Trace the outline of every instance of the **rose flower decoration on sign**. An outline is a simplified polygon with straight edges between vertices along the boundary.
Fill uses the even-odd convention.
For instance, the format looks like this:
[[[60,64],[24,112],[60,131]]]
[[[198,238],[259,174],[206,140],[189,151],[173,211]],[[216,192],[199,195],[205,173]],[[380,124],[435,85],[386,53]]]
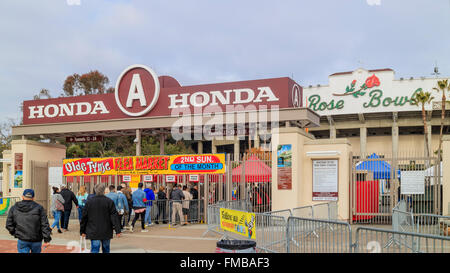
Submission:
[[[332,94],[335,96],[344,96],[351,95],[357,98],[360,96],[364,96],[366,92],[362,92],[365,90],[380,85],[380,81],[378,77],[374,74],[373,75],[367,78],[364,84],[360,86],[359,90],[355,90],[356,82],[358,81],[354,80],[349,84],[351,85],[346,87],[346,90],[344,94]]]

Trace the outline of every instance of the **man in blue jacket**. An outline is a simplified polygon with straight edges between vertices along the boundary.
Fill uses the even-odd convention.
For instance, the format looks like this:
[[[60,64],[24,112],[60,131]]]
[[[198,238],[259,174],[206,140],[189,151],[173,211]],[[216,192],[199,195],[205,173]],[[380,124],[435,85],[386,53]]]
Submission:
[[[151,215],[152,201],[156,200],[155,199],[154,191],[153,190],[149,184],[147,184],[147,186],[144,191],[146,193],[146,197],[147,201],[145,202],[146,208],[145,219],[145,223],[147,223],[146,227],[152,225],[151,220]]]
[[[132,195],[133,207],[134,213],[135,211],[135,216],[132,222],[132,227],[130,231],[133,232],[135,224],[139,217],[141,217],[141,223],[142,231],[140,232],[147,232],[149,231],[145,229],[145,213],[146,207],[145,203],[146,199],[146,195],[144,191],[142,190],[143,186],[143,182],[138,184],[138,188]]]

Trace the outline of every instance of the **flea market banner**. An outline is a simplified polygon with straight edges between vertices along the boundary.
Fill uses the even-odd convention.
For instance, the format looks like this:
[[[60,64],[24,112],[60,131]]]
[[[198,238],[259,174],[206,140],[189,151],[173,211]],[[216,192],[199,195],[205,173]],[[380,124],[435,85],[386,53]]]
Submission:
[[[247,237],[249,239],[256,239],[255,226],[255,214],[241,211],[227,209],[221,208],[220,211],[220,225],[221,229],[243,236]]]
[[[68,176],[120,175],[141,174],[179,174],[202,173],[225,173],[225,154],[202,154],[198,155],[168,155],[146,156],[115,157],[97,158],[89,158],[67,159],[63,160],[63,175]]]

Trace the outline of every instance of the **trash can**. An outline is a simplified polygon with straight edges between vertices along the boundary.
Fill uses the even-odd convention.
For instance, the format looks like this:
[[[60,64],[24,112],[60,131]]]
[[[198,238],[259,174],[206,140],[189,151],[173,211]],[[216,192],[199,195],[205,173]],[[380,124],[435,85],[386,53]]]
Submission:
[[[221,240],[217,242],[216,253],[256,253],[256,243],[255,241],[247,240]]]

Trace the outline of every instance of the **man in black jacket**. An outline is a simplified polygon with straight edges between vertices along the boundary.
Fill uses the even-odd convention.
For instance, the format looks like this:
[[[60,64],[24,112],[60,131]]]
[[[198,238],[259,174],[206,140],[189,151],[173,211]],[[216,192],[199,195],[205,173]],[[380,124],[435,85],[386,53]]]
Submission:
[[[102,183],[95,186],[95,191],[96,195],[87,202],[83,210],[80,226],[80,235],[91,240],[91,253],[99,253],[100,245],[102,246],[102,253],[110,253],[110,241],[113,237],[113,228],[116,232],[118,238],[121,234],[121,227],[117,211],[114,202],[104,195],[106,186]]]
[[[69,221],[72,208],[72,202],[75,203],[77,210],[78,208],[78,201],[74,193],[68,189],[64,186],[61,186],[62,189],[60,193],[64,199],[65,201],[64,206],[64,210],[63,214],[61,218],[61,227],[63,231],[67,231],[68,229]]]
[[[17,202],[9,211],[6,223],[6,228],[12,236],[18,239],[18,253],[40,253],[42,246],[42,240],[44,240],[44,249],[48,247],[51,240],[51,230],[49,226],[48,219],[44,208],[34,201],[34,191],[31,189],[26,189],[23,194],[22,199],[24,201]]]

